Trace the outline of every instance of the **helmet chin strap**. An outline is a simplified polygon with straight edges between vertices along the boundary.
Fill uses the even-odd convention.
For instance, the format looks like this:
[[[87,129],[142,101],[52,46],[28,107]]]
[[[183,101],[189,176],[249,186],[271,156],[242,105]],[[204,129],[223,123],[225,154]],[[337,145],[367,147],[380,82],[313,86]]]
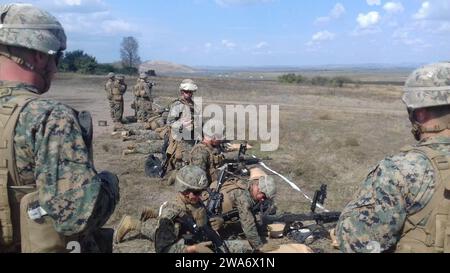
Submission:
[[[50,79],[49,81],[51,71],[50,67],[51,63],[50,58],[51,60],[50,55],[47,55],[48,57],[46,65],[44,69],[42,70],[36,69],[36,67],[30,63],[26,61],[23,57],[19,56],[16,55],[18,54],[12,54],[11,50],[10,50],[9,46],[0,45],[0,56],[3,56],[9,59],[28,70],[29,70],[37,74],[41,78],[43,83],[44,83],[44,87],[40,90],[40,94],[47,92],[50,87]]]
[[[420,141],[421,136],[425,133],[438,133],[448,129],[450,129],[450,114],[448,114],[438,118],[435,118],[436,124],[432,127],[427,127],[419,123],[415,120],[414,120],[412,112],[410,112],[409,116],[410,120],[412,123],[412,127],[411,131],[414,137],[417,141]]]

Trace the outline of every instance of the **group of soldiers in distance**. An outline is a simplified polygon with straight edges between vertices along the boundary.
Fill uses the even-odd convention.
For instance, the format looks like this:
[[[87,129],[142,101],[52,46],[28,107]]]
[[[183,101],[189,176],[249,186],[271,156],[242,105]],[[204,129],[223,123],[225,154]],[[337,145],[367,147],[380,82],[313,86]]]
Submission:
[[[147,159],[149,167],[145,172],[151,174],[167,170],[167,181],[174,186],[174,195],[158,209],[152,208],[146,209],[137,217],[125,215],[114,231],[103,228],[120,202],[120,182],[118,177],[110,171],[97,171],[93,159],[92,117],[85,111],[78,111],[58,101],[40,97],[49,90],[66,46],[65,30],[55,16],[30,4],[1,4],[0,10],[0,252],[112,252],[113,238],[116,243],[122,242],[131,230],[145,235],[152,241],[156,252],[273,252],[265,237],[266,233],[257,219],[295,219],[291,217],[268,217],[277,212],[275,206],[263,206],[275,197],[276,189],[273,178],[259,168],[240,168],[242,145],[238,145],[238,165],[230,165],[226,153],[222,153],[223,134],[204,129],[198,144],[194,138],[177,139],[177,132],[195,132],[192,117],[196,110],[191,98],[198,88],[194,81],[187,79],[180,83],[180,97],[170,104],[168,112],[153,111],[150,84],[141,76],[135,90],[136,123],[123,122],[123,95],[127,88],[122,77],[111,77],[106,89],[116,130],[124,139],[159,138],[164,149],[155,149],[163,155],[164,164],[158,165],[158,158],[154,156]],[[372,168],[340,215],[335,228],[329,233],[335,247],[344,252],[450,252],[450,62],[442,62],[426,65],[414,70],[406,80],[402,97],[412,126],[412,133],[417,142],[400,150],[397,154],[385,158]],[[335,219],[335,214],[313,213],[302,217],[314,220],[320,225],[328,219]],[[149,142],[143,142],[142,147],[133,146],[124,153],[143,152]],[[312,252],[306,245],[297,245],[296,252]],[[323,194],[316,194],[314,200],[323,200]],[[227,150],[236,150],[234,146],[227,146]],[[304,236],[297,232],[295,238]],[[265,217],[254,217],[259,213]],[[213,122],[204,126],[214,126]]]

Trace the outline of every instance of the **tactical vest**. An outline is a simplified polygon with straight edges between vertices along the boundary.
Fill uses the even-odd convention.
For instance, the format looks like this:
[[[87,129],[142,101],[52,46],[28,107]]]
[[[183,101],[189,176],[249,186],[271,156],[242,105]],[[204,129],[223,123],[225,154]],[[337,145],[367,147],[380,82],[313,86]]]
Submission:
[[[207,145],[203,143],[194,146],[190,153],[190,161],[192,164],[192,157],[195,152],[200,149],[203,149],[207,151],[209,156],[209,162],[210,166],[209,167],[209,175],[211,179],[211,181],[217,180],[218,178],[216,173],[216,169],[223,164],[224,158],[225,157],[221,154],[214,153],[213,148],[212,148]]]
[[[438,151],[432,149],[426,146],[413,147],[409,146],[402,149],[403,152],[417,152],[427,157],[432,164],[435,174],[435,191],[431,199],[423,209],[414,214],[407,216],[400,240],[397,244],[396,252],[419,253],[450,252],[450,158]]]
[[[142,98],[149,99],[149,95],[146,91],[146,89],[145,87],[149,85],[144,81],[140,81],[135,87],[135,91],[134,93],[136,97]]]
[[[15,130],[19,115],[24,107],[30,102],[36,99],[38,96],[30,92],[22,91],[12,88],[0,89],[0,97],[12,96],[12,99],[7,103],[3,103],[0,107],[0,221],[0,252],[16,252],[20,250],[27,253],[34,252],[69,252],[66,248],[68,242],[73,241],[77,241],[77,236],[67,237],[61,235],[56,232],[53,226],[53,221],[39,205],[39,192],[34,181],[21,181],[18,176],[15,159],[13,142]],[[84,136],[85,142],[90,137]],[[82,129],[87,132],[86,128]]]
[[[121,101],[123,100],[122,91],[121,92],[122,85],[117,83],[114,83],[112,90],[112,96],[114,101]]]
[[[222,212],[223,214],[227,213],[233,210],[233,209],[237,209],[233,205],[233,200],[231,199],[231,195],[232,191],[237,190],[244,190],[248,191],[248,185],[240,180],[238,179],[230,179],[226,181],[225,181],[220,190],[220,191],[223,195],[222,208],[221,206]],[[211,189],[216,189],[217,185],[217,181],[214,181],[210,186]]]
[[[18,175],[16,167],[13,143],[14,132],[19,115],[21,111],[28,103],[35,98],[29,92],[18,92],[11,88],[2,88],[0,91],[0,97],[11,96],[14,91],[15,98],[11,99],[8,103],[5,103],[0,106],[0,195],[0,252],[16,251],[20,245],[20,202],[23,196],[35,190],[35,185],[26,185],[18,179]]]

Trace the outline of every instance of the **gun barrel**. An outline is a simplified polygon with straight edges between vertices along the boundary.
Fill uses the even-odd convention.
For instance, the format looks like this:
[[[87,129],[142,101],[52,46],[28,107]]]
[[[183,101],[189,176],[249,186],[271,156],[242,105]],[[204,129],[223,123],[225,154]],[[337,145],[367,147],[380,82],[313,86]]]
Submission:
[[[264,215],[262,218],[264,223],[269,224],[276,222],[283,222],[288,223],[306,221],[314,221],[322,223],[329,223],[338,221],[341,213],[339,212],[325,212],[324,213],[320,213],[298,214],[293,214],[271,215]]]

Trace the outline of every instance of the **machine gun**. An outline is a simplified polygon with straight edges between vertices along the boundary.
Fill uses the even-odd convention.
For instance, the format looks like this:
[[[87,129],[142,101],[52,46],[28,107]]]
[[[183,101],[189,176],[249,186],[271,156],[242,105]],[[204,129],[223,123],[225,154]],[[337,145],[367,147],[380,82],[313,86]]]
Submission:
[[[184,215],[181,219],[181,226],[190,233],[183,236],[184,240],[187,245],[192,245],[198,243],[198,242],[211,241],[214,249],[212,250],[216,253],[228,253],[230,252],[224,240],[207,224],[203,226],[198,226],[192,217],[188,215]]]
[[[225,158],[224,162],[229,165],[228,166],[228,171],[234,174],[244,176],[248,176],[249,174],[249,170],[247,169],[247,165],[252,165],[257,164],[263,160],[270,160],[270,158],[259,159],[259,158],[252,157],[246,156],[247,148],[247,142],[245,142],[240,144],[240,147],[237,156],[233,158]]]
[[[316,191],[313,200],[310,213],[302,214],[285,213],[280,215],[262,215],[261,220],[265,225],[279,222],[286,223],[283,234],[289,236],[300,243],[304,243],[309,237],[318,238],[329,235],[323,224],[333,223],[338,221],[341,213],[339,212],[327,212],[319,213],[315,212],[317,204],[323,204],[327,196],[327,185],[321,185],[320,190]],[[304,225],[304,221],[314,221],[314,224]]]
[[[266,199],[266,200],[259,202],[253,206],[251,210],[254,215],[256,215],[259,213],[262,215],[270,215],[272,214],[273,202],[272,200]],[[239,220],[240,219],[238,209],[234,209],[226,213],[222,213],[221,217],[223,218],[225,222],[234,222]]]

